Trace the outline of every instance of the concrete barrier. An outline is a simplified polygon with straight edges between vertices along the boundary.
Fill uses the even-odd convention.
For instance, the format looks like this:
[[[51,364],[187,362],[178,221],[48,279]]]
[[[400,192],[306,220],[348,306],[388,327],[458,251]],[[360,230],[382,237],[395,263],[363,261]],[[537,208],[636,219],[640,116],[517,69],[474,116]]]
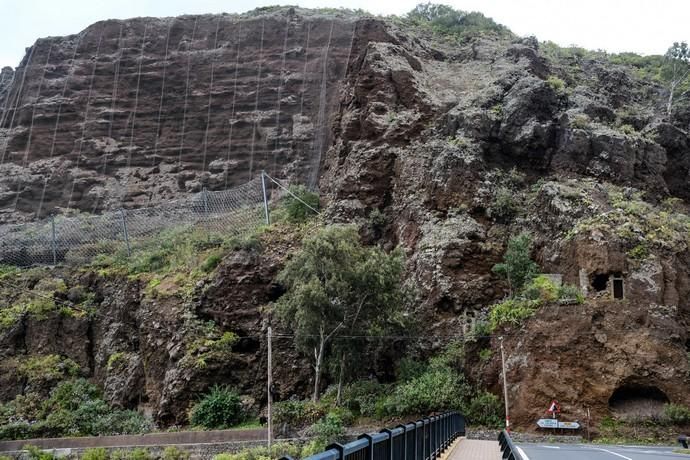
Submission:
[[[263,441],[267,439],[267,430],[263,428],[255,429],[220,430],[208,431],[193,431],[154,433],[139,435],[104,436],[88,437],[56,438],[47,438],[7,441],[0,441],[0,452],[18,451],[28,444],[44,449],[84,449],[98,447],[135,447],[201,444],[214,444],[235,443]]]

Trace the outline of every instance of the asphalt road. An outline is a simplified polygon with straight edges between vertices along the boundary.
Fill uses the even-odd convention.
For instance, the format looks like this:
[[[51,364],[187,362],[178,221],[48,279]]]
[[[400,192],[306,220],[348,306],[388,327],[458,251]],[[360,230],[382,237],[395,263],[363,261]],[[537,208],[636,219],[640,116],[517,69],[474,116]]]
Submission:
[[[638,446],[583,445],[577,444],[546,444],[516,443],[517,447],[521,450],[524,460],[579,460],[583,459],[594,460],[651,460],[674,459],[690,459],[690,455],[672,453],[678,446],[660,447]]]

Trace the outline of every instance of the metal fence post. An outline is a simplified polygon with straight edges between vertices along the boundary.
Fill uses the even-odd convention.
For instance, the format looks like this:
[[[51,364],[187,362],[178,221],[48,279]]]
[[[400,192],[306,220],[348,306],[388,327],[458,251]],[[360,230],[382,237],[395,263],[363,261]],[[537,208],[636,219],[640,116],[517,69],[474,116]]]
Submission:
[[[207,238],[211,239],[210,238],[210,229],[208,213],[208,192],[205,186],[202,190],[202,194],[204,211],[204,226],[207,233]]]
[[[124,237],[127,249],[127,253],[128,257],[131,256],[131,249],[130,245],[127,225],[126,220],[125,211],[121,208],[120,212],[122,228],[123,228]]]
[[[266,189],[265,176],[266,175],[264,171],[262,171],[261,174],[261,179],[263,198],[264,209],[265,219],[266,225],[270,225],[270,218],[268,205],[268,201]]]
[[[57,256],[56,237],[56,233],[55,220],[54,216],[51,216],[51,234],[52,248],[53,266],[57,265]]]

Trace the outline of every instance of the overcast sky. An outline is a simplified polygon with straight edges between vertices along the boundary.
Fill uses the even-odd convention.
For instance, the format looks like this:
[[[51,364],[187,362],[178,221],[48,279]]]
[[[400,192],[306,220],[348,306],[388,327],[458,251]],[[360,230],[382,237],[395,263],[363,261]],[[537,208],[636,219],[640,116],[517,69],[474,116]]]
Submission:
[[[439,0],[460,9],[480,11],[520,35],[535,35],[541,40],[551,40],[561,45],[575,44],[592,49],[604,49],[611,52],[632,51],[644,54],[663,54],[673,41],[690,41],[690,0]],[[121,19],[139,16],[170,16],[199,13],[242,12],[260,6],[297,3],[297,1],[265,0],[0,0],[0,66],[17,66],[27,48],[39,37],[73,34],[99,20],[114,18]],[[344,7],[365,9],[375,14],[402,14],[412,9],[421,0],[300,0],[299,5],[305,7]]]

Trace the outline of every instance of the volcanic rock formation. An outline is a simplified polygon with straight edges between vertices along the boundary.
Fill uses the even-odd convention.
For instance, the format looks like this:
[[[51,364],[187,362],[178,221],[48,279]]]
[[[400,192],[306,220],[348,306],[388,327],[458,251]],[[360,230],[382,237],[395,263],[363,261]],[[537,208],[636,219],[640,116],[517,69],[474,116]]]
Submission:
[[[439,336],[466,334],[508,290],[490,269],[500,260],[509,236],[529,230],[535,239],[534,256],[542,269],[587,292],[582,306],[547,305],[525,324],[504,332],[513,416],[527,428],[552,397],[576,414],[590,406],[596,419],[610,413],[608,404],[638,388],[655,388],[670,401],[682,402],[689,382],[690,304],[690,252],[688,248],[690,156],[686,110],[670,121],[663,110],[664,88],[635,76],[627,67],[591,58],[548,59],[535,39],[487,34],[450,42],[421,30],[407,30],[395,21],[287,10],[239,16],[204,16],[100,22],[75,36],[38,40],[16,71],[4,69],[0,78],[0,205],[6,210],[3,221],[23,220],[69,207],[85,211],[146,204],[203,188],[218,189],[241,183],[261,169],[320,188],[328,221],[358,223],[365,241],[406,250],[408,282],[416,287],[415,322]],[[182,420],[193,395],[216,382],[233,381],[261,402],[265,390],[246,385],[263,379],[263,344],[249,337],[240,344],[230,370],[217,363],[202,371],[180,365],[189,345],[176,330],[182,326],[181,311],[191,312],[235,332],[263,330],[268,315],[260,309],[282,293],[274,278],[294,247],[287,237],[261,252],[232,251],[212,276],[194,290],[193,299],[174,296],[153,300],[144,296],[145,286],[131,286],[126,280],[81,282],[103,294],[99,309],[106,318],[84,321],[55,337],[55,351],[72,357],[104,384],[111,401],[131,408],[142,401],[165,423]],[[26,321],[2,341],[5,356],[48,352],[32,345],[39,330]],[[280,394],[304,394],[308,384],[304,361],[285,355]],[[466,371],[476,381],[498,391],[498,361],[480,364],[469,355]],[[107,376],[106,351],[123,349],[132,354],[120,377]],[[7,382],[0,397],[7,399],[21,391],[21,382]],[[89,345],[75,352],[71,335],[89,337]],[[422,351],[426,353],[445,344],[432,338]],[[496,337],[482,340],[478,346],[497,347]],[[128,308],[119,308],[111,297],[127,299]],[[161,326],[155,334],[145,332],[153,325]]]

